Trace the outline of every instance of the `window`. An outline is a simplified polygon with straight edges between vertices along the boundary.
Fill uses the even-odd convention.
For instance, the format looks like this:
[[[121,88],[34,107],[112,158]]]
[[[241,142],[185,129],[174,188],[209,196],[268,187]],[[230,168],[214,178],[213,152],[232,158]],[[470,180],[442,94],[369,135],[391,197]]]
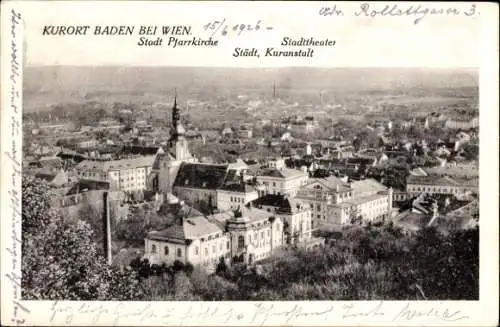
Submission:
[[[155,254],[156,252],[156,245],[153,244],[151,248],[151,253]]]
[[[168,246],[165,246],[164,249],[164,255],[169,255],[169,250]]]
[[[195,255],[198,255],[199,253],[199,248],[197,245],[195,248]]]
[[[208,249],[206,246],[205,251],[205,255],[208,256]]]
[[[230,243],[228,240],[226,243],[226,249],[229,250],[230,248]]]
[[[216,251],[216,247],[214,244],[212,247],[212,253],[215,253]]]
[[[177,257],[182,257],[182,249],[178,248],[177,251]]]
[[[245,245],[244,237],[240,235],[239,237],[238,235],[238,249],[242,249],[246,246]]]
[[[274,181],[273,183],[273,187],[276,187],[276,183]]]

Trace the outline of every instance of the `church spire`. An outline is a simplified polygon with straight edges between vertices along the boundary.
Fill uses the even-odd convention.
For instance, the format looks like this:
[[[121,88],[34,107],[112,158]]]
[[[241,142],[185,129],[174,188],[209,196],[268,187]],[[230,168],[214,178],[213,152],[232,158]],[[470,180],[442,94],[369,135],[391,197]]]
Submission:
[[[180,114],[179,109],[177,106],[177,93],[175,88],[174,93],[174,102],[172,110],[172,126],[174,129],[175,131],[176,127],[180,124]]]

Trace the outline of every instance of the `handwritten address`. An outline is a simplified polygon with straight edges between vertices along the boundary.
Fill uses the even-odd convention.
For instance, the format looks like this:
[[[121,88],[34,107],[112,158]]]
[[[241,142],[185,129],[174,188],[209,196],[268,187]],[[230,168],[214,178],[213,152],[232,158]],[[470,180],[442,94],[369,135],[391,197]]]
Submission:
[[[356,17],[380,18],[387,17],[407,17],[412,19],[414,24],[418,24],[425,18],[429,16],[438,16],[442,17],[446,16],[450,17],[457,16],[462,16],[471,17],[479,15],[479,11],[477,9],[475,4],[468,5],[463,9],[457,7],[433,6],[418,4],[400,4],[396,3],[383,5],[370,3],[362,3],[357,10],[347,13],[339,4],[335,4],[332,6],[325,6],[320,8],[318,12],[319,16],[331,16],[338,17],[350,15]]]

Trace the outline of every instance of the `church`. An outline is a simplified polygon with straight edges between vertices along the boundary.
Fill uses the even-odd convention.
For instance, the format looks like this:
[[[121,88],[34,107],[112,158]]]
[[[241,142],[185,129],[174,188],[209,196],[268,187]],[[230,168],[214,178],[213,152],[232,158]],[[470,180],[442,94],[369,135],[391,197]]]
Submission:
[[[157,154],[148,178],[148,188],[155,192],[165,194],[174,194],[191,205],[195,205],[203,203],[213,208],[219,207],[217,200],[217,190],[221,189],[224,185],[232,181],[232,176],[237,175],[243,175],[247,167],[243,162],[218,164],[212,163],[201,163],[191,154],[188,146],[189,142],[186,138],[186,131],[182,124],[180,114],[180,110],[177,104],[177,98],[175,95],[172,111],[172,121],[170,129],[170,136],[168,143],[167,150],[162,153]]]
[[[185,263],[202,266],[209,270],[214,270],[221,257],[228,261],[251,264],[271,256],[275,250],[287,244],[294,243],[287,240],[286,236],[294,231],[296,226],[303,226],[305,234],[300,236],[300,242],[306,242],[311,239],[310,209],[304,212],[284,214],[251,206],[250,202],[257,199],[258,195],[251,185],[246,184],[244,177],[247,167],[243,162],[218,164],[212,163],[201,163],[190,153],[180,117],[180,113],[175,96],[172,112],[172,122],[167,150],[157,155],[148,180],[150,189],[164,195],[165,205],[178,207],[192,214],[188,215],[180,214],[173,225],[162,231],[150,231],[145,239],[145,257],[154,263],[171,263],[176,260]],[[219,208],[219,213],[204,214],[190,208],[203,202],[213,209]]]

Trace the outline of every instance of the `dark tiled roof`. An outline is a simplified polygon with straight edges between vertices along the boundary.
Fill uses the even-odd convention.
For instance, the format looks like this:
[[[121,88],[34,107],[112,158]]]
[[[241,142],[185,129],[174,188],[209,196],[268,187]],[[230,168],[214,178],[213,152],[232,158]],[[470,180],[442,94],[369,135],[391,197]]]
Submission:
[[[227,172],[228,166],[226,165],[209,164],[189,163],[182,163],[174,183],[174,187],[183,187],[203,189],[216,189],[223,185]]]
[[[359,157],[355,158],[348,158],[347,160],[347,164],[360,164],[371,165],[374,163],[375,159],[373,158],[366,158]]]
[[[150,155],[155,155],[160,147],[156,146],[144,146],[124,145],[121,150],[121,154],[131,154]]]
[[[265,195],[253,201],[252,202],[253,205],[258,207],[259,206],[271,206],[276,208],[284,212],[290,212],[291,210],[291,205],[289,200],[282,195],[268,194]]]

